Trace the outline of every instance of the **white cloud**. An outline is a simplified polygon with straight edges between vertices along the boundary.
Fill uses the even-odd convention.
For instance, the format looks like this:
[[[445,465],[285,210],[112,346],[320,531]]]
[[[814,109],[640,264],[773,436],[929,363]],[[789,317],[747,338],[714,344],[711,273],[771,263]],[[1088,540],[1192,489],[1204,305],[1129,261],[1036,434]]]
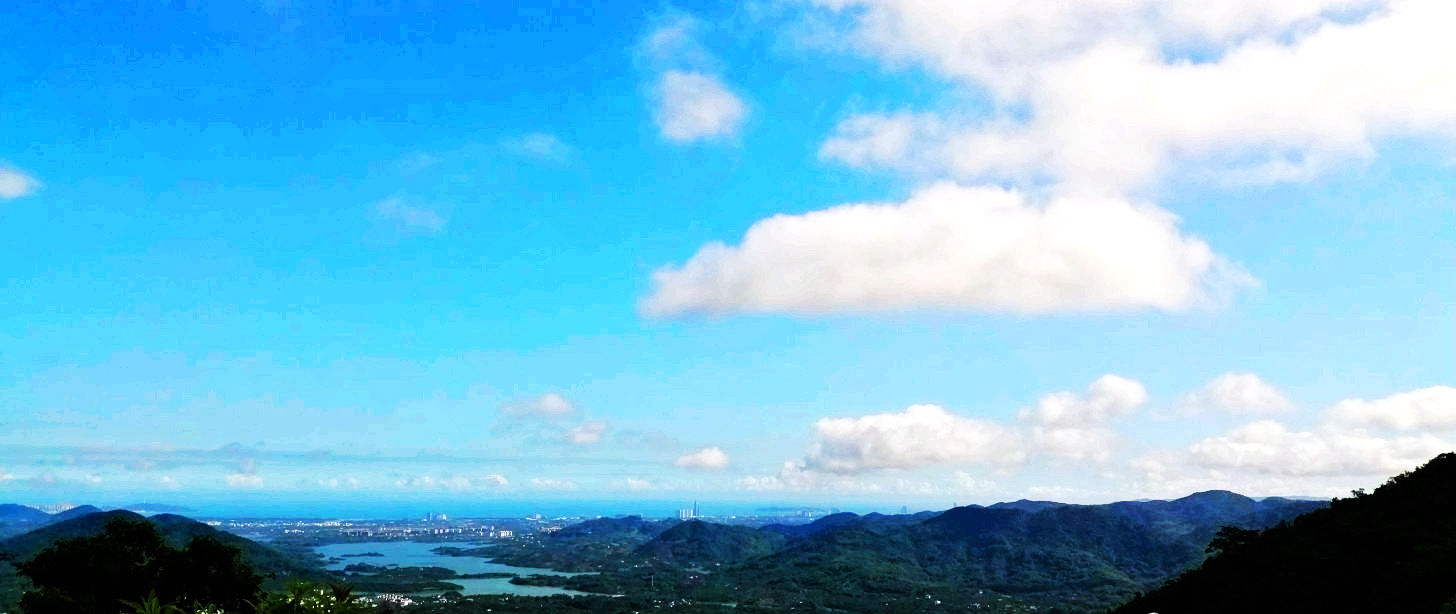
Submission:
[[[1377,400],[1351,399],[1338,404],[1331,410],[1331,419],[1338,423],[1363,426],[1369,426],[1403,430],[1456,430],[1456,387],[1436,386],[1398,394]]]
[[[672,141],[681,143],[727,138],[738,131],[747,115],[747,106],[718,77],[700,72],[672,70],[664,73],[659,77],[655,93],[656,108],[655,115],[658,126],[663,136]]]
[[[542,160],[557,162],[565,161],[571,153],[571,148],[554,134],[536,132],[523,135],[519,137],[507,140],[505,144],[511,150],[521,155]]]
[[[41,186],[40,182],[27,174],[17,169],[0,166],[0,198],[5,200],[19,198],[31,194]]]
[[[261,488],[264,482],[262,476],[255,473],[235,473],[231,474],[227,474],[224,478],[227,485],[232,488],[251,489]]]
[[[887,311],[925,307],[1031,314],[1080,311],[1175,310],[1222,302],[1235,289],[1254,283],[1249,276],[1210,249],[1202,240],[1180,233],[1176,218],[1163,210],[1118,199],[1057,197],[1044,203],[1032,202],[1019,191],[942,183],[921,190],[903,203],[848,204],[800,215],[780,215],[754,223],[738,246],[709,243],[681,266],[661,268],[653,274],[653,290],[642,303],[643,312],[656,317],[693,313]]]
[[[1438,454],[1452,449],[1452,444],[1429,434],[1387,438],[1371,435],[1364,432],[1327,429],[1315,431],[1295,431],[1274,420],[1261,420],[1244,425],[1222,436],[1207,438],[1190,447],[1191,456],[1200,465],[1205,467],[1294,476],[1387,475],[1411,469]]]
[[[1128,466],[1145,476],[1134,488],[1148,496],[1167,496],[1214,488],[1231,489],[1254,495],[1318,494],[1327,496],[1341,494],[1353,488],[1376,486],[1381,478],[1415,468],[1436,455],[1456,449],[1456,442],[1427,431],[1451,431],[1441,411],[1453,400],[1451,388],[1435,387],[1393,395],[1376,401],[1357,399],[1343,401],[1324,413],[1324,421],[1307,430],[1298,430],[1271,418],[1250,422],[1219,435],[1204,438],[1182,450],[1160,448],[1131,461]],[[1365,426],[1376,426],[1409,431],[1394,436],[1370,431]]]
[[[1059,392],[1042,397],[1035,407],[1021,412],[1021,417],[1041,425],[1057,427],[1074,427],[1096,425],[1125,414],[1148,401],[1148,393],[1140,382],[1112,374],[1099,377],[1090,385],[1085,395],[1079,395],[1069,392]]]
[[[501,411],[507,414],[522,416],[531,416],[551,418],[557,418],[571,415],[576,412],[576,407],[571,401],[562,395],[554,392],[549,392],[537,397],[509,402],[500,406]]]
[[[958,471],[953,474],[953,488],[955,492],[963,494],[973,494],[987,492],[995,490],[997,486],[995,482],[976,477],[968,472]]]
[[[504,477],[494,474],[475,479],[455,474],[448,474],[435,476],[427,475],[408,475],[398,477],[395,481],[396,487],[419,490],[446,490],[454,492],[463,492],[485,488],[492,489],[504,487],[507,483]]]
[[[817,440],[802,463],[806,469],[835,474],[850,474],[880,469],[906,469],[947,462],[965,462],[1002,467],[1014,466],[1025,460],[1025,451],[1019,435],[1013,430],[995,422],[958,416],[936,405],[912,405],[903,412],[875,414],[853,418],[823,418],[814,424]]]
[[[648,60],[659,67],[682,66],[693,66],[704,67],[717,62],[698,39],[703,25],[700,21],[688,14],[679,12],[665,17],[641,42],[640,48]]]
[[[785,461],[775,474],[767,476],[746,476],[737,480],[736,484],[740,489],[752,491],[801,491],[810,490],[866,493],[883,490],[877,484],[847,475],[822,471],[814,468],[807,467],[804,461]]]
[[[674,464],[678,467],[696,469],[720,470],[727,468],[730,463],[730,458],[722,449],[716,446],[710,446],[679,457]]]
[[[633,477],[627,477],[623,483],[628,490],[635,491],[644,491],[653,490],[657,487],[650,481],[645,479]]]
[[[540,490],[565,491],[577,490],[578,486],[575,482],[569,479],[549,478],[531,478],[530,483],[533,488]]]
[[[336,477],[317,479],[316,483],[318,486],[333,489],[348,488],[353,489],[359,487],[360,482],[357,478],[351,477],[346,477],[342,478]]]
[[[589,445],[594,444],[600,441],[605,433],[608,427],[607,423],[602,421],[592,421],[577,426],[568,430],[563,437],[565,441],[574,445]]]
[[[1035,407],[1020,411],[1021,420],[1032,422],[1031,440],[1036,449],[1052,456],[1067,459],[1106,462],[1118,445],[1120,438],[1114,430],[1106,426],[1109,421],[1122,416],[1147,402],[1148,394],[1140,382],[1108,373],[1091,383],[1085,395],[1079,395],[1069,392],[1060,392],[1043,396]]]
[[[158,478],[158,484],[163,488],[170,490],[177,490],[181,488],[181,484],[175,479],[173,477],[164,475]]]
[[[654,118],[662,136],[670,141],[682,144],[697,141],[723,140],[733,136],[739,131],[748,113],[748,106],[724,81],[718,69],[719,62],[699,41],[703,23],[685,13],[677,12],[658,19],[658,24],[638,45],[642,54],[649,62],[654,74],[651,94]]]
[[[438,234],[444,231],[447,221],[436,211],[427,207],[406,204],[399,198],[392,197],[379,202],[375,207],[375,213],[378,218],[392,224],[402,232],[413,234]]]
[[[1253,373],[1241,372],[1229,372],[1218,376],[1196,391],[1184,396],[1183,407],[1190,412],[1213,410],[1229,413],[1250,413],[1279,412],[1291,409],[1294,404],[1279,391]]]
[[[834,0],[821,3],[850,16],[852,46],[894,65],[917,64],[971,89],[990,92],[994,109],[988,119],[975,112],[869,114],[848,118],[824,145],[820,155],[858,166],[887,166],[982,180],[1040,182],[1113,193],[1152,185],[1176,170],[1229,181],[1258,183],[1308,179],[1346,160],[1367,158],[1381,139],[1409,136],[1456,140],[1456,79],[1456,44],[1442,25],[1456,21],[1456,5],[1443,0],[1226,2],[1119,0],[1067,3],[1050,0],[974,6],[892,0]]]

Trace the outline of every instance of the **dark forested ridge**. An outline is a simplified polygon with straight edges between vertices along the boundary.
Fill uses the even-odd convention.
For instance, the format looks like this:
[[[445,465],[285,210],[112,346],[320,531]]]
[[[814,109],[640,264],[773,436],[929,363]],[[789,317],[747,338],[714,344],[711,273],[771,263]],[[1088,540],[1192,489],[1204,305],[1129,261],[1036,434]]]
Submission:
[[[28,587],[21,580],[18,567],[60,543],[76,540],[94,539],[106,532],[108,526],[118,522],[150,526],[166,548],[184,552],[195,543],[215,543],[223,547],[238,550],[242,564],[260,576],[267,586],[280,587],[293,579],[319,579],[327,577],[310,561],[288,555],[257,543],[181,516],[162,514],[148,518],[130,511],[120,510],[104,512],[91,508],[91,514],[73,514],[70,518],[0,541],[0,612],[7,611],[19,601],[21,592]],[[135,600],[144,594],[130,596]]]
[[[1198,568],[1115,610],[1119,614],[1145,614],[1149,612],[1203,613],[1249,611],[1358,612],[1456,612],[1456,496],[1456,454],[1443,454],[1415,471],[1396,476],[1372,493],[1335,500],[1330,506],[1259,533],[1225,531],[1213,546],[1219,552]]]

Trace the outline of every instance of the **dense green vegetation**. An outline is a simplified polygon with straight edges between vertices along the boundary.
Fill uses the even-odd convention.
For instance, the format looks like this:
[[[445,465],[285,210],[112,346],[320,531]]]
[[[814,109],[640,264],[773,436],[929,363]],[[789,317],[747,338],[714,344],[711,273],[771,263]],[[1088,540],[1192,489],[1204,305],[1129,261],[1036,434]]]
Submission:
[[[1334,534],[1376,557],[1415,561],[1383,570],[1433,588],[1412,592],[1407,604],[1438,607],[1456,594],[1456,586],[1440,585],[1436,577],[1456,577],[1450,558],[1456,530],[1432,520],[1441,513],[1455,518],[1456,468],[1443,486],[1424,478],[1429,468],[1394,480],[1374,495],[1339,501],[1333,508],[1294,520],[1326,503],[1277,499],[1256,500],[1219,490],[1173,500],[1084,505],[1023,501],[911,515],[835,514],[805,525],[732,526],[700,521],[648,520],[637,517],[594,519],[546,535],[479,547],[440,546],[436,552],[458,556],[488,556],[512,564],[597,574],[514,578],[513,583],[558,586],[594,594],[574,597],[459,596],[456,573],[446,568],[379,565],[360,555],[340,574],[323,572],[316,556],[296,557],[178,516],[163,514],[148,519],[129,512],[99,512],[72,518],[0,542],[0,580],[10,578],[13,597],[25,588],[22,614],[116,612],[129,607],[141,612],[197,612],[205,605],[247,614],[343,614],[368,611],[428,614],[466,612],[633,612],[663,609],[684,612],[938,612],[1101,612],[1204,563],[1210,550],[1219,553],[1202,568],[1139,600],[1161,611],[1225,611],[1261,609],[1242,602],[1199,610],[1181,602],[1148,600],[1181,598],[1211,604],[1196,591],[1231,585],[1216,574],[1249,568],[1270,556],[1257,544],[1335,513],[1347,534]],[[1382,544],[1353,536],[1356,525],[1383,522]],[[1430,526],[1447,532],[1421,549],[1411,544]],[[1278,543],[1282,549],[1328,541],[1324,534]],[[1385,504],[1366,510],[1371,501],[1404,501],[1411,509]],[[367,595],[415,593],[415,597],[383,600]],[[1440,485],[1445,500],[1418,494]],[[116,580],[96,583],[77,580],[103,576]]]
[[[144,525],[150,527],[166,548],[184,550],[192,544],[213,542],[238,551],[244,565],[261,577],[263,588],[271,590],[280,589],[297,580],[327,581],[331,577],[308,559],[286,554],[237,536],[180,516],[163,514],[147,518],[129,511],[100,512],[91,507],[92,513],[76,515],[0,542],[0,612],[13,612],[18,605],[22,593],[30,587],[21,572],[21,564],[39,557],[42,553],[68,543],[78,543],[98,547],[102,544],[83,541],[104,535],[113,522],[129,525]],[[143,592],[125,597],[133,602],[146,596]]]
[[[1202,562],[1206,546],[1223,526],[1259,530],[1325,505],[1321,502],[1268,499],[1260,501],[1217,490],[1172,501],[1129,502],[1090,506],[1028,501],[957,508],[940,513],[895,516],[836,514],[806,525],[751,528],[693,521],[652,523],[635,518],[587,521],[537,543],[522,544],[505,560],[554,566],[565,553],[575,553],[575,568],[599,570],[600,574],[562,578],[521,578],[514,582],[551,585],[589,592],[745,604],[771,609],[803,606],[848,611],[929,611],[937,609],[995,611],[1101,611]]]
[[[61,540],[15,565],[31,584],[20,600],[20,608],[27,614],[115,614],[129,599],[180,605],[194,611],[203,609],[226,612],[250,611],[260,591],[261,579],[244,560],[240,551],[210,536],[193,537],[181,548],[170,546],[152,523],[117,516],[108,520],[100,534]]]
[[[1115,610],[1120,614],[1144,614],[1148,612],[1201,613],[1251,611],[1362,612],[1456,612],[1456,494],[1456,454],[1442,454],[1415,471],[1394,477],[1372,493],[1356,491],[1353,497],[1335,500],[1330,506],[1261,532],[1224,531],[1210,547],[1217,553],[1202,566]]]
[[[646,520],[638,516],[594,519],[568,526],[540,540],[521,540],[501,546],[478,549],[474,553],[495,557],[500,562],[516,566],[546,568],[572,572],[585,572],[617,569],[637,559],[635,551],[639,547],[681,522],[677,520]]]

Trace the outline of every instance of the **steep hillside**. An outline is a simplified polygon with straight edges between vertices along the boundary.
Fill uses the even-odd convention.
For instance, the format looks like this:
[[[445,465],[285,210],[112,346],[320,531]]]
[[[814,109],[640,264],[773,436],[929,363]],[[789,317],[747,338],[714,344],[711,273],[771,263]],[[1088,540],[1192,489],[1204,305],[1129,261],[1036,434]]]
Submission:
[[[1224,532],[1214,545],[1219,552],[1198,568],[1115,610],[1120,614],[1229,612],[1240,611],[1412,612],[1437,613],[1445,605],[1456,607],[1456,480],[1456,454],[1443,454],[1415,471],[1395,477],[1369,495],[1358,491],[1353,498],[1335,500],[1329,507],[1259,533]]]
[[[688,520],[670,528],[635,550],[634,555],[698,566],[729,564],[739,563],[755,557],[769,555],[788,540],[779,533],[740,526],[732,526],[705,522],[698,520]]]

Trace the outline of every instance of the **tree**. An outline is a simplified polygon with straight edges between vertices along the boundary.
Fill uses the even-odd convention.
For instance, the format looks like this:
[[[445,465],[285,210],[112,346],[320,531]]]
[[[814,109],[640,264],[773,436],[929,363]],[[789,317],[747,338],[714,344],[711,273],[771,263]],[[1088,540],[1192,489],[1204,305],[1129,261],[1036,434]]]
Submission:
[[[24,614],[116,614],[132,600],[143,599],[130,607],[155,605],[165,611],[163,604],[225,612],[246,612],[248,601],[257,597],[261,580],[242,560],[240,551],[209,537],[195,538],[181,550],[168,546],[151,522],[117,518],[110,521],[99,535],[62,540],[17,566],[20,573],[28,578],[33,587],[20,600]]]

